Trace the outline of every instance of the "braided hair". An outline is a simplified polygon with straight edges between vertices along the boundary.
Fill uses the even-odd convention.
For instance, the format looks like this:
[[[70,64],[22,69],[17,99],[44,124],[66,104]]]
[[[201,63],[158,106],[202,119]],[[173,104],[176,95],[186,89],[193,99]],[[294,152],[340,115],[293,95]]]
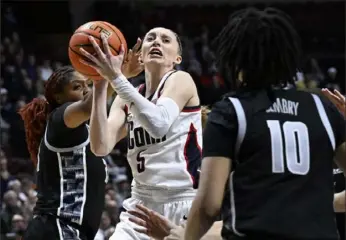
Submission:
[[[27,145],[31,158],[35,165],[37,164],[37,156],[40,143],[44,133],[47,122],[47,119],[52,110],[56,109],[60,104],[56,100],[55,95],[63,92],[64,88],[69,82],[75,70],[70,66],[65,66],[56,70],[49,78],[46,83],[44,93],[45,99],[39,98],[35,98],[29,103],[19,110],[19,113],[24,122],[24,124],[26,135],[26,139]]]
[[[301,52],[301,44],[299,35],[293,26],[291,18],[283,12],[274,8],[267,8],[262,11],[252,8],[247,8],[236,12],[232,14],[228,23],[219,34],[214,41],[218,58],[218,63],[220,70],[230,81],[232,89],[239,87],[238,77],[241,72],[242,77],[241,85],[251,89],[268,88],[273,86],[280,87],[285,87],[289,83],[294,84],[294,77],[299,67]]]

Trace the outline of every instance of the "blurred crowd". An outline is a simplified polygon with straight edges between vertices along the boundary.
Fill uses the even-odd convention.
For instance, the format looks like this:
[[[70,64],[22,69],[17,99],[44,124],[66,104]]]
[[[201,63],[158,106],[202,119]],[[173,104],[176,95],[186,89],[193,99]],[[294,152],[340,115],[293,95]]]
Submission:
[[[52,59],[35,56],[35,51],[27,49],[21,41],[21,35],[16,27],[17,21],[14,13],[9,8],[2,20],[2,26],[6,25],[6,34],[2,36],[0,48],[1,52],[1,72],[0,89],[1,111],[0,117],[1,125],[1,149],[0,156],[1,194],[0,198],[1,204],[1,239],[19,239],[32,216],[32,211],[36,201],[35,180],[35,169],[29,158],[29,154],[26,148],[24,126],[17,112],[21,107],[35,97],[42,97],[45,83],[54,70],[64,63]],[[176,30],[180,36],[184,47],[183,57],[184,61],[178,68],[189,72],[194,78],[201,96],[203,104],[211,104],[227,91],[227,85],[218,72],[215,61],[215,55],[210,47],[211,36],[208,27],[204,26],[198,35],[189,35],[189,32],[184,30],[182,24],[178,24]],[[131,174],[126,163],[126,141],[122,141],[116,146],[111,155],[105,157],[109,167],[110,180],[106,187],[106,200],[99,231],[96,237],[97,240],[103,240],[112,234],[119,217],[122,201],[130,195],[130,188]],[[310,57],[306,62],[304,72],[297,72],[297,88],[302,89],[312,89],[322,87],[326,87],[340,90],[338,70],[335,66],[324,65],[320,66],[318,60]],[[141,25],[139,31],[144,34],[148,29],[145,25]],[[143,81],[143,76],[139,76],[137,81]]]

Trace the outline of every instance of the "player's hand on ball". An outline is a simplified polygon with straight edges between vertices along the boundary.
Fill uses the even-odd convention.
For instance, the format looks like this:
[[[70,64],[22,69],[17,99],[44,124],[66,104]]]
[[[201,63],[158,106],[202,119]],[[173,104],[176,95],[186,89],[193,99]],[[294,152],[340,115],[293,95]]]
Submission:
[[[96,53],[95,56],[91,54],[82,48],[80,48],[81,53],[90,61],[81,60],[82,63],[87,65],[93,68],[104,78],[109,81],[113,80],[122,74],[122,66],[125,52],[123,44],[117,57],[112,54],[106,37],[102,34],[101,36],[102,40],[103,52],[100,47],[92,36],[89,37],[89,41],[91,42]]]
[[[134,229],[138,232],[143,233],[155,239],[159,239],[161,240],[163,239],[170,234],[171,230],[177,228],[177,226],[161,215],[149,209],[142,205],[137,205],[135,210],[128,210],[128,213],[132,215],[134,217],[130,217],[129,220],[134,223],[140,226],[142,228],[136,228]]]
[[[345,96],[342,95],[338,90],[334,90],[333,93],[327,89],[325,87],[323,90],[322,88],[322,93],[332,102],[343,115],[346,119],[346,100]]]
[[[129,50],[127,55],[122,66],[122,72],[125,77],[130,78],[134,77],[141,73],[144,69],[144,66],[141,60],[141,54],[140,50],[141,44],[142,42],[140,38],[138,38],[136,43],[133,48]]]

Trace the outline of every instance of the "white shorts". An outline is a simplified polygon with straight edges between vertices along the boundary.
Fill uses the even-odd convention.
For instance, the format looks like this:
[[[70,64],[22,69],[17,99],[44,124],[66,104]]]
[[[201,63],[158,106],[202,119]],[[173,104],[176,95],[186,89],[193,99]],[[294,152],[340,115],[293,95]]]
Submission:
[[[177,194],[168,193],[166,189],[158,193],[157,190],[153,191],[142,190],[140,191],[137,189],[132,191],[132,197],[124,201],[123,204],[124,209],[129,210],[135,208],[137,204],[141,204],[153,210],[166,217],[171,221],[178,225],[180,225],[185,222],[192,204],[196,192],[195,190],[181,191]],[[138,233],[134,229],[136,225],[128,220],[130,215],[126,212],[122,212],[120,215],[120,221],[117,225],[115,231],[109,240],[147,240],[151,239],[147,235]],[[141,228],[138,225],[137,228]]]

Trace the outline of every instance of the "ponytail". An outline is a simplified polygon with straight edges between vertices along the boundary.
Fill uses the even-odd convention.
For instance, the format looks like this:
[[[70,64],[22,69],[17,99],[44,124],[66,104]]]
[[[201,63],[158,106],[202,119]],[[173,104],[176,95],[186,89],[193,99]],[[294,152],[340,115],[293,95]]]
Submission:
[[[39,98],[34,98],[31,102],[27,104],[22,108],[18,112],[23,120],[25,129],[27,146],[32,160],[35,166],[37,165],[37,157],[40,143],[45,131],[45,129],[47,122],[47,118],[51,110],[49,105],[47,101]]]

